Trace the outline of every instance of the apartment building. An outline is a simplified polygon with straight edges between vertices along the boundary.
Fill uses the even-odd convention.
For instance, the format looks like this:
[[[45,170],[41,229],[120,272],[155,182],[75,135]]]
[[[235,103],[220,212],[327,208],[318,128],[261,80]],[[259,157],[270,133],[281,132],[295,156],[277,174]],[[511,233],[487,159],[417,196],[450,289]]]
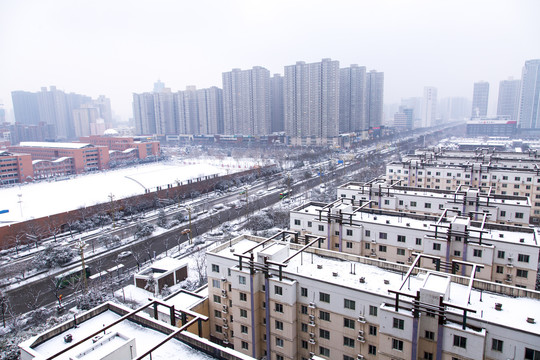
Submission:
[[[32,160],[31,156],[27,154],[15,153],[10,151],[0,150],[0,185],[5,184],[22,183],[29,177],[33,176]]]
[[[483,265],[481,269],[477,269],[477,278],[531,289],[535,288],[540,246],[538,242],[536,230],[532,228],[491,223],[486,220],[489,214],[484,213],[476,220],[466,216],[460,216],[458,211],[446,209],[440,216],[425,215],[378,209],[369,209],[366,203],[357,207],[350,199],[342,198],[330,204],[310,202],[293,209],[290,213],[290,230],[324,237],[323,244],[326,249],[349,253],[409,265],[414,259],[413,253],[420,253],[435,257],[425,267],[467,276],[472,268],[465,266],[452,267],[455,260]]]
[[[540,158],[536,152],[522,152],[464,151],[423,151],[413,155],[409,155],[401,161],[388,162],[386,169],[386,179],[390,182],[401,181],[400,185],[411,187],[448,190],[455,190],[461,185],[476,187],[489,187],[492,194],[520,196],[530,198],[531,208],[530,222],[536,224],[540,222],[540,169],[538,165]]]
[[[325,249],[324,237],[314,235],[302,236],[296,232],[284,231],[269,239],[245,235],[240,236],[207,252],[210,335],[212,340],[250,356],[275,360],[316,358],[354,360],[363,359],[505,359],[512,358],[535,359],[540,355],[539,292],[479,280],[473,275],[469,277],[429,270],[421,267],[432,259],[429,255],[415,254],[413,264],[406,265]],[[455,261],[465,267],[470,263]]]
[[[365,183],[351,182],[342,185],[337,188],[337,198],[346,198],[352,200],[352,204],[359,206],[366,204],[366,208],[389,210],[414,214],[442,215],[445,209],[453,210],[458,215],[467,216],[474,220],[482,219],[483,214],[488,214],[486,221],[519,226],[529,226],[529,220],[531,209],[531,205],[528,197],[522,196],[492,194],[489,187],[474,188],[466,185],[459,185],[456,190],[446,190],[430,188],[423,188],[404,186],[399,185],[405,181],[399,180],[390,185],[383,177]]]

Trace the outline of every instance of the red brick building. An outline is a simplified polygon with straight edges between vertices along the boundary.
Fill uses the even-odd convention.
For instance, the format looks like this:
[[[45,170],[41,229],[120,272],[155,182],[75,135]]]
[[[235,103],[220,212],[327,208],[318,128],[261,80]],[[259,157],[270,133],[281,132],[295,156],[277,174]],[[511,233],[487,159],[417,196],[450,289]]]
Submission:
[[[20,183],[25,181],[29,178],[33,177],[32,157],[27,154],[21,154],[3,150],[0,150],[0,185],[3,184]]]
[[[143,160],[150,156],[160,156],[160,146],[159,142],[147,137],[126,137],[102,136],[92,135],[94,136],[81,137],[78,139],[82,142],[92,144],[98,146],[106,146],[109,148],[112,162],[113,158],[119,159],[123,159],[135,157],[140,160]],[[136,150],[134,153],[132,149]]]
[[[31,155],[32,160],[47,160],[52,161],[64,158],[72,158],[70,174],[78,174],[89,171],[107,169],[109,161],[109,152],[107,146],[97,146],[86,143],[29,142],[23,142],[16,146],[11,146],[7,148],[12,151]]]

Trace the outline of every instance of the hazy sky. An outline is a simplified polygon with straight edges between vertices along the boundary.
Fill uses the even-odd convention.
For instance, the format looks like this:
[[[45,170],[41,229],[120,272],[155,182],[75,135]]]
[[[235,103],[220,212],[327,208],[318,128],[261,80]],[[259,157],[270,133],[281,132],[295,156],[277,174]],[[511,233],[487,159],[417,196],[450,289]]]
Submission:
[[[267,67],[272,73],[283,73],[283,67],[299,61],[314,62],[324,58],[339,60],[342,68],[354,63],[385,72],[385,103],[399,102],[402,97],[421,96],[425,85],[437,86],[440,97],[453,96],[472,97],[473,81],[484,80],[490,82],[490,110],[495,112],[499,81],[510,77],[519,78],[525,59],[540,58],[540,1],[503,0],[457,0],[449,1],[375,0],[365,1],[323,0],[248,0],[130,1],[108,0],[46,1],[0,0],[0,98],[9,110],[12,106],[10,92],[14,90],[38,91],[41,86],[55,85],[66,92],[75,92],[93,96],[103,94],[111,98],[113,111],[124,120],[132,116],[132,93],[150,91],[158,78],[174,91],[183,90],[188,84],[199,87],[221,86],[221,73],[234,68],[246,69],[256,65]]]

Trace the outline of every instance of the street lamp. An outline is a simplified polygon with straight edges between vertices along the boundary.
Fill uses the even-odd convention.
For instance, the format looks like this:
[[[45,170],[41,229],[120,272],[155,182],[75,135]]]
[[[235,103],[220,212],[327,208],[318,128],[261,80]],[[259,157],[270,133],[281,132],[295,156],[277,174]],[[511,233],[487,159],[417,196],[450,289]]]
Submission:
[[[87,288],[87,284],[86,269],[84,255],[84,249],[87,245],[85,241],[80,238],[79,239],[75,245],[79,250],[81,258],[82,267],[82,271],[81,275],[83,278],[83,294],[86,294]]]

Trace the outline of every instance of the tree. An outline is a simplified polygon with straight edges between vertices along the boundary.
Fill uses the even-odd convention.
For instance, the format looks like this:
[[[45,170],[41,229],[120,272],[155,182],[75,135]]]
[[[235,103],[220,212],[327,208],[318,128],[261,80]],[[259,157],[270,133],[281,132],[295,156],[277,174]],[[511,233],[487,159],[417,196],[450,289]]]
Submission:
[[[66,247],[58,247],[50,245],[34,257],[32,263],[36,268],[41,269],[46,269],[67,264],[75,256],[75,252],[73,249]]]
[[[138,223],[136,226],[135,234],[134,235],[137,240],[147,237],[151,235],[155,229],[153,225],[149,224],[144,224]]]
[[[207,283],[207,273],[206,258],[206,254],[202,251],[198,251],[191,255],[191,256],[194,261],[195,269],[196,272],[198,276],[198,282],[197,287],[199,287]]]
[[[167,216],[163,208],[160,208],[159,211],[158,216],[157,225],[163,228],[167,228],[168,220],[167,221]]]

